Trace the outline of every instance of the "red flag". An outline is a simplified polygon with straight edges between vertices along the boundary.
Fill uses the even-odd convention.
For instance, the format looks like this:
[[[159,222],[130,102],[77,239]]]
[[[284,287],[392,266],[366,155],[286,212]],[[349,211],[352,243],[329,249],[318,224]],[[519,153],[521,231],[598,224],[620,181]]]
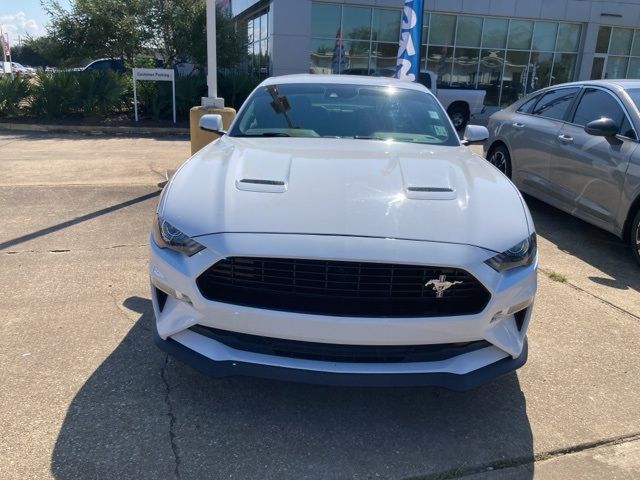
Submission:
[[[4,54],[8,56],[9,54],[10,56],[10,48],[9,44],[7,40],[4,36],[4,35],[0,38],[2,38],[2,43]]]

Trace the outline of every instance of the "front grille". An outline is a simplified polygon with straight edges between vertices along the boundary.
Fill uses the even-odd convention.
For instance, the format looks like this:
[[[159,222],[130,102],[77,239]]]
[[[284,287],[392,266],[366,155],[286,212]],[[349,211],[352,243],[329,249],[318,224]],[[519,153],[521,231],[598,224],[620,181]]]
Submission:
[[[197,284],[203,296],[208,300],[258,308],[308,314],[359,317],[430,317],[474,314],[482,311],[490,300],[490,294],[478,280],[466,271],[452,268],[406,265],[318,260],[270,258],[229,257],[218,262],[198,277]],[[432,285],[425,286],[431,280],[442,280],[454,283],[439,299]]]
[[[275,356],[302,359],[334,362],[369,363],[431,362],[444,360],[477,350],[491,346],[489,342],[482,340],[470,342],[447,344],[387,346],[373,346],[329,344],[279,339],[227,331],[197,325],[190,328],[191,331],[215,340],[233,349]]]

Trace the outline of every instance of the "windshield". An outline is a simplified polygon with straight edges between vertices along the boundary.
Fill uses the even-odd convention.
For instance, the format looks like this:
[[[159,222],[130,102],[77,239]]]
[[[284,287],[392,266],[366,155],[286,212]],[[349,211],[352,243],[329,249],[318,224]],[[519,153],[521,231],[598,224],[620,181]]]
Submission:
[[[235,137],[271,137],[275,136],[298,137],[349,138],[353,139],[386,140],[454,146],[460,146],[459,140],[445,113],[435,99],[428,93],[409,89],[377,86],[322,84],[285,84],[262,87],[252,94],[241,111],[229,135]]]
[[[626,91],[629,96],[639,110],[640,110],[640,88],[636,88],[634,89],[627,89]]]

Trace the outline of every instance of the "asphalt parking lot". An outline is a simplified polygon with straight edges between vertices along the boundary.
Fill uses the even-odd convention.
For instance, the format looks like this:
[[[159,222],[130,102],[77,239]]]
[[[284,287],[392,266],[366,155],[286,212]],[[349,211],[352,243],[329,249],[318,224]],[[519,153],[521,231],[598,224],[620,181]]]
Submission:
[[[118,138],[32,134],[0,134],[0,329],[0,478],[117,479],[299,479],[594,478],[640,478],[640,267],[635,265],[625,245],[617,238],[532,199],[528,199],[540,238],[539,291],[529,336],[529,361],[520,371],[470,392],[458,393],[432,388],[392,389],[335,388],[281,383],[247,378],[211,380],[161,353],[152,343],[150,329],[152,320],[147,273],[147,233],[166,169],[174,169],[188,156],[189,144],[183,138]]]

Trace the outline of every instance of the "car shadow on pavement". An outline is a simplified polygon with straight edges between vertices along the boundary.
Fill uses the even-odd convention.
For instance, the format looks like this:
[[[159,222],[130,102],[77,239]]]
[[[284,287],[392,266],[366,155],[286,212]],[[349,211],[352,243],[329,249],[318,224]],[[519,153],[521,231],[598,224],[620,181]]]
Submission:
[[[634,259],[628,245],[616,236],[532,197],[527,195],[525,198],[531,212],[538,234],[557,246],[558,249],[578,258],[601,271],[610,277],[589,276],[590,280],[601,285],[623,290],[633,289],[640,292],[640,269]]]
[[[531,463],[533,458],[532,435],[526,411],[526,402],[515,373],[463,394],[434,388],[343,388],[295,384],[248,378],[212,379],[167,356],[153,345],[151,331],[153,316],[150,300],[130,296],[123,305],[142,315],[117,347],[92,374],[73,399],[60,430],[51,459],[51,471],[57,480],[84,478],[276,479],[397,478],[453,478],[471,473]],[[529,466],[526,478],[533,478],[533,465]]]

